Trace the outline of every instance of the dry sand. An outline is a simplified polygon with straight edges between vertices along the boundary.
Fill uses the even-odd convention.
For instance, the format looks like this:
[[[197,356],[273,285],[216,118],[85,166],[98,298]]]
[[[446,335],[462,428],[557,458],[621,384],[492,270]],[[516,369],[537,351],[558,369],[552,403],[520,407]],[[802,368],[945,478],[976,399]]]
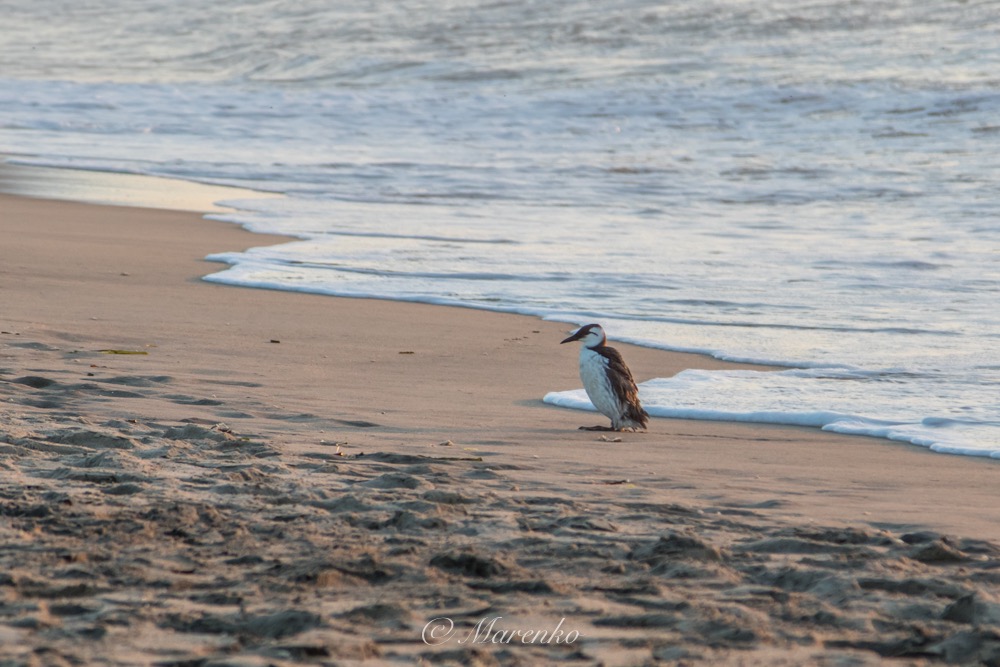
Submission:
[[[995,462],[929,453],[917,447],[799,428],[653,419],[648,434],[603,435],[576,430],[604,418],[543,405],[545,391],[577,387],[576,350],[557,345],[569,327],[530,318],[453,308],[231,288],[198,280],[219,267],[199,259],[210,253],[280,241],[186,213],[0,196],[0,663],[181,665],[364,664],[859,664],[1000,661],[1000,531]],[[707,358],[620,346],[639,381],[689,368],[728,366]]]

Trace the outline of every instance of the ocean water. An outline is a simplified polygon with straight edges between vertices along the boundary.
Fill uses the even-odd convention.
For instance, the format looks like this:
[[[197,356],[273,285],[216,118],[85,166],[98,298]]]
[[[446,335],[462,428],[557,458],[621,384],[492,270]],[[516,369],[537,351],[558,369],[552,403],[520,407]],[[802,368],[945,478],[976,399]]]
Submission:
[[[325,1],[0,0],[0,153],[26,164],[150,174],[283,193],[281,198],[229,202],[238,212],[218,216],[257,231],[291,234],[297,242],[214,256],[230,266],[206,279],[236,285],[440,303],[531,314],[572,324],[600,321],[615,340],[787,367],[782,372],[692,371],[642,382],[641,396],[653,415],[800,424],[909,442],[944,452],[1000,458],[1000,4],[994,1],[854,0],[617,0],[546,3],[529,0],[337,3]],[[590,405],[578,387],[553,387],[547,402],[586,410]]]

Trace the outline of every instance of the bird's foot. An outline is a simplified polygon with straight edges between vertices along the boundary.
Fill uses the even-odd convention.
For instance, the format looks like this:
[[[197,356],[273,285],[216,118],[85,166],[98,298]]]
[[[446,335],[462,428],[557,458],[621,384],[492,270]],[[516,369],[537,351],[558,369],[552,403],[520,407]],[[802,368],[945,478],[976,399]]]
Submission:
[[[605,431],[616,432],[616,429],[606,426],[599,426],[580,426],[577,430],[594,431]]]

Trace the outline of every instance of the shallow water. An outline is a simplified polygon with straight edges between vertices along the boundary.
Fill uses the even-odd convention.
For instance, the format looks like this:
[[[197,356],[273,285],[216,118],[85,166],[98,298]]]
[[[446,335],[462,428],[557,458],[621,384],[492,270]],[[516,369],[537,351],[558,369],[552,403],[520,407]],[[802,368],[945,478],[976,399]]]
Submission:
[[[284,289],[444,303],[534,314],[571,323],[601,321],[616,340],[801,368],[783,373],[693,372],[643,383],[642,396],[652,414],[794,423],[905,440],[944,451],[981,455],[1000,453],[1000,226],[996,210],[1000,131],[1000,25],[996,3],[722,1],[561,3],[385,2],[357,11],[314,2],[135,2],[123,13],[118,2],[0,1],[0,150],[22,162],[159,175],[286,193],[281,199],[234,202],[240,212],[221,216],[254,230],[297,235],[297,243],[217,256],[233,265],[209,280]],[[572,388],[554,387],[549,402],[586,407]]]

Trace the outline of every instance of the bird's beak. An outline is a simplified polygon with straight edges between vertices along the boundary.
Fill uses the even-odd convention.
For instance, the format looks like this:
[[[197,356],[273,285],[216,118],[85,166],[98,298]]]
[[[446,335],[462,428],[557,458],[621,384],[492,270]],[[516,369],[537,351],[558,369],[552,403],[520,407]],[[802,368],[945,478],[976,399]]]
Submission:
[[[566,343],[575,341],[580,339],[581,330],[579,330],[569,337],[563,340],[562,340],[560,344],[564,344]]]

